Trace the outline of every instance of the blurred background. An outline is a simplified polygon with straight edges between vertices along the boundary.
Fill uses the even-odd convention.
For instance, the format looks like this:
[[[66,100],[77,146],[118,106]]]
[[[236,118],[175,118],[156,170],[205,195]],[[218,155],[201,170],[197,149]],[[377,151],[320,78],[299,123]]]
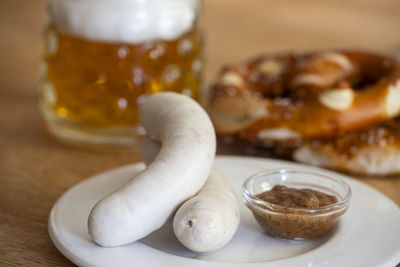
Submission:
[[[309,49],[340,48],[361,48],[386,53],[391,53],[400,47],[400,4],[398,0],[328,0],[324,1],[312,0],[297,1],[293,0],[274,1],[262,0],[251,0],[247,1],[235,0],[203,0],[203,19],[206,36],[206,76],[209,81],[223,64],[236,62],[272,49]],[[25,90],[31,93],[36,85],[38,72],[38,61],[43,48],[42,32],[44,24],[44,13],[47,1],[41,0],[30,1],[22,0],[2,0],[0,4],[1,48],[1,70],[0,79],[3,94],[12,82],[13,91]],[[31,88],[26,87],[30,84]]]
[[[400,22],[400,2],[395,0],[332,0],[322,1],[314,0],[298,1],[294,0],[274,1],[257,0],[245,1],[235,0],[209,1],[204,1],[205,11],[204,18],[207,35],[207,57],[208,61],[206,72],[210,78],[221,65],[228,62],[236,62],[272,49],[307,49],[348,48],[363,49],[387,53],[391,53],[400,47],[400,36],[399,32]]]
[[[47,217],[53,204],[62,192],[81,180],[91,175],[114,167],[139,161],[138,153],[135,149],[125,154],[99,153],[84,151],[58,143],[45,132],[42,119],[38,107],[38,91],[37,86],[40,56],[43,52],[43,38],[44,16],[47,0],[0,0],[0,162],[0,215],[0,241],[0,253],[12,249],[12,253],[0,254],[0,260],[7,265],[15,264],[60,266],[69,264],[53,246],[47,234]],[[369,50],[390,54],[400,48],[400,0],[283,0],[279,1],[267,0],[203,0],[202,21],[206,38],[206,61],[204,70],[206,81],[211,82],[222,65],[236,63],[266,51],[298,49],[352,48]],[[363,180],[383,191],[399,204],[400,196],[397,189],[400,185],[398,179],[377,179],[370,177]]]

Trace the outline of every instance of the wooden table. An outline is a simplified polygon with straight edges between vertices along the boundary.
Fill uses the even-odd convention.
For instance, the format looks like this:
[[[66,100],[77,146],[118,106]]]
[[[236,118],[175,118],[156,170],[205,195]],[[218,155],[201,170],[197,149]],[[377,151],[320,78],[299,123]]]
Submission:
[[[136,148],[123,153],[90,151],[67,146],[59,143],[46,134],[37,104],[38,94],[36,87],[38,72],[38,62],[42,49],[41,32],[46,1],[1,0],[0,5],[0,54],[0,201],[0,266],[26,265],[31,266],[66,266],[73,265],[59,253],[50,241],[47,230],[47,220],[51,207],[62,193],[78,182],[94,174],[119,166],[139,161],[140,157]],[[291,0],[274,1],[262,0],[243,1],[239,0],[204,0],[204,22],[207,34],[207,79],[210,80],[223,63],[235,62],[270,49],[353,47],[373,50],[385,53],[392,53],[396,48],[400,48],[400,2],[396,0],[305,0],[301,1]],[[400,178],[358,177],[360,181],[367,183],[384,193],[400,205]],[[219,153],[231,153],[232,149],[220,146]]]

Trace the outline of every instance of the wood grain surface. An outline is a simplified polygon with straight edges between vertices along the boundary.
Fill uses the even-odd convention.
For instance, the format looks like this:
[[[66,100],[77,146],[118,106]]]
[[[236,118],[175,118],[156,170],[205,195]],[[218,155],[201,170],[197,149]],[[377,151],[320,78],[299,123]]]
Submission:
[[[0,176],[0,266],[68,266],[73,265],[58,252],[51,242],[47,230],[47,219],[52,206],[61,194],[75,184],[91,175],[119,166],[140,161],[137,147],[124,151],[97,151],[68,146],[57,142],[45,132],[38,108],[37,78],[38,74],[38,61],[42,51],[42,31],[46,1],[2,0],[0,4]],[[390,54],[400,47],[400,2],[396,0],[305,0],[301,1],[291,0],[274,1],[264,0],[204,0],[203,20],[207,36],[207,53],[206,76],[209,82],[224,63],[234,63],[251,56],[273,49],[315,49],[339,47],[346,47],[368,49]],[[383,178],[375,177],[358,177],[359,180],[372,186],[384,193],[400,205],[400,177]],[[218,154],[247,153],[247,148],[234,148],[220,145]]]

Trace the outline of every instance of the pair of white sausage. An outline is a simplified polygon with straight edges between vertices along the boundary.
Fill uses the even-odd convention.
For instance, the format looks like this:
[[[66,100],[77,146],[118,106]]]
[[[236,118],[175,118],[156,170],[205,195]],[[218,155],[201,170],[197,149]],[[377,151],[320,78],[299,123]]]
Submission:
[[[210,173],[215,155],[216,144],[215,133],[211,122],[204,110],[194,101],[187,97],[173,93],[161,93],[150,97],[140,106],[140,120],[147,132],[149,140],[155,140],[161,144],[161,149],[151,164],[123,187],[100,200],[91,211],[88,221],[89,234],[96,243],[105,247],[119,246],[133,242],[147,235],[162,226],[173,214],[180,204],[195,194],[201,189]],[[226,208],[235,214],[234,219],[228,216],[226,221],[228,229],[223,229],[224,235],[232,237],[237,228],[238,220],[238,212],[237,205],[230,196],[226,198],[230,204],[226,204],[223,195],[217,199],[225,204],[216,204],[223,214]],[[207,199],[206,195],[217,195],[221,193],[215,188],[220,187],[219,182],[212,182],[210,186],[205,186],[203,190],[209,193],[199,193],[198,197]],[[178,222],[176,228],[178,240],[189,240],[187,247],[191,249],[190,235],[185,231],[179,231],[180,227]],[[191,231],[196,244],[201,242],[194,226],[195,219],[191,219]],[[149,162],[154,155],[143,155]],[[234,228],[233,233],[225,234],[225,232],[232,232],[230,226]],[[209,238],[204,233],[200,237]],[[212,249],[220,244],[213,244]],[[201,251],[194,246],[194,251]],[[189,222],[186,218],[183,222]],[[210,229],[216,228],[212,225]]]
[[[214,251],[222,247],[231,240],[237,229],[240,221],[239,208],[236,197],[228,181],[213,167],[205,184],[198,194],[188,200],[179,208],[174,217],[173,224],[174,233],[183,246],[191,250],[197,252],[205,252]],[[142,149],[142,158],[147,165],[156,157],[161,145],[158,141],[147,139],[143,142]]]

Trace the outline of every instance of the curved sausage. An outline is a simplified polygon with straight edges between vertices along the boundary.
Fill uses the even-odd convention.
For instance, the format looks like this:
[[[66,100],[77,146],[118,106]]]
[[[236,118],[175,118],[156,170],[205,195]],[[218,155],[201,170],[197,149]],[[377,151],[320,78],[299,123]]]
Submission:
[[[144,237],[164,224],[181,203],[198,192],[204,184],[210,172],[215,155],[216,141],[214,129],[208,116],[201,106],[188,97],[174,93],[161,93],[151,96],[139,106],[140,114],[140,120],[149,137],[161,143],[161,150],[151,164],[124,186],[99,201],[90,212],[88,223],[89,234],[96,243],[105,247],[119,246],[133,242]]]

